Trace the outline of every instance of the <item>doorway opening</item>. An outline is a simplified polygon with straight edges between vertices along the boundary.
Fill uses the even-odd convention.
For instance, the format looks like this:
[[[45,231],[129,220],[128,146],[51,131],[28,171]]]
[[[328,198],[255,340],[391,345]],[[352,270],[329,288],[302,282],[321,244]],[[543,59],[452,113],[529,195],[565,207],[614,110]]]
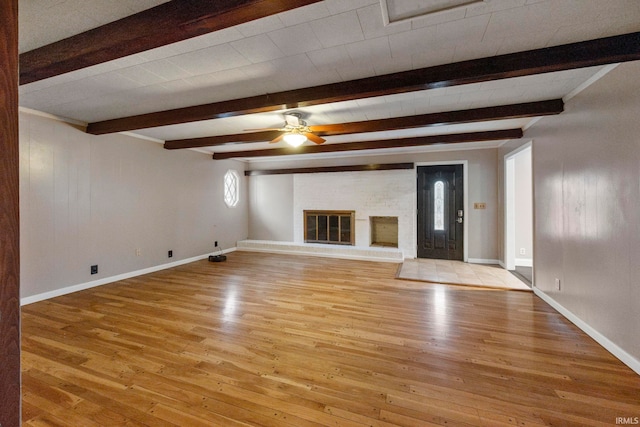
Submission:
[[[505,197],[504,264],[506,269],[512,272],[531,286],[533,282],[533,196],[532,173],[532,154],[531,141],[521,147],[506,155],[504,159],[505,189]]]

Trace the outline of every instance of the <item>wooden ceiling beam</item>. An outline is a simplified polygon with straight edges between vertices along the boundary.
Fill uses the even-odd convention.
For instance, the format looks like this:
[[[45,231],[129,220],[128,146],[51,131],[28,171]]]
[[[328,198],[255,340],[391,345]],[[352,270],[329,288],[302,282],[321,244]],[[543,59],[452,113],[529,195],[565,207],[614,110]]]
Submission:
[[[313,145],[306,145],[295,148],[291,147],[271,149],[213,153],[213,160],[237,158],[264,157],[337,152],[393,148],[414,147],[421,146],[443,144],[486,141],[516,139],[520,138],[524,135],[521,128],[512,129],[465,133],[425,136],[408,138],[333,144]]]
[[[233,26],[320,1],[315,0],[174,0],[45,46],[20,54],[20,84],[26,84],[166,45]]]
[[[640,32],[569,44],[454,63],[355,80],[207,104],[90,123],[86,132],[93,134],[103,134],[227,117],[245,114],[299,108],[315,105],[422,90],[539,74],[640,59]]]
[[[325,136],[384,131],[396,130],[430,126],[435,126],[507,119],[534,117],[559,114],[563,111],[564,104],[561,98],[550,100],[453,111],[375,120],[328,125],[319,125],[311,126],[311,130],[318,136]],[[281,131],[263,131],[259,132],[249,132],[241,134],[221,135],[207,137],[166,141],[164,145],[165,149],[180,149],[269,141],[281,135]]]
[[[355,165],[339,166],[317,167],[299,168],[281,169],[259,170],[248,170],[243,174],[246,176],[262,176],[267,175],[290,174],[324,173],[341,172],[366,171],[400,170],[414,169],[414,163],[392,163],[390,164],[375,164]]]
[[[275,130],[273,131],[268,131],[250,132],[239,134],[231,134],[193,138],[174,140],[167,140],[164,144],[164,148],[170,150],[203,147],[240,144],[252,142],[261,142],[270,141],[281,135],[282,131]]]

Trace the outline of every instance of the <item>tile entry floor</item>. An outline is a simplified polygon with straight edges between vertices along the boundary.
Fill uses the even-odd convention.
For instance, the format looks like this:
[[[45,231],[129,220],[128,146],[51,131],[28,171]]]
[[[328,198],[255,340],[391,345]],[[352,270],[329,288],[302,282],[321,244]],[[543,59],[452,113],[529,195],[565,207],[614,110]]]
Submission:
[[[400,279],[422,281],[436,283],[472,286],[514,290],[532,291],[527,285],[508,271],[496,265],[471,264],[459,261],[428,259],[406,259],[399,269],[396,278]]]

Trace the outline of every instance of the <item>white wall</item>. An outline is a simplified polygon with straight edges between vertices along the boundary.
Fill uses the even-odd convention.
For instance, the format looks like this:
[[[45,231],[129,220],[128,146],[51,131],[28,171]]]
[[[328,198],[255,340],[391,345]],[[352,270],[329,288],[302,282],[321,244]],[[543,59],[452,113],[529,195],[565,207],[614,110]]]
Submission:
[[[640,83],[640,60],[620,65],[566,103],[564,112],[557,116],[544,118],[526,132],[526,136],[533,139],[533,161],[535,212],[535,285],[545,298],[561,307],[595,336],[603,337],[614,346],[612,351],[640,372],[640,264]],[[561,290],[555,288],[555,278],[561,280]]]
[[[213,161],[209,155],[188,151],[167,151],[159,144],[122,135],[91,136],[66,123],[22,112],[20,118],[21,290],[23,298],[213,252],[215,239],[224,249],[247,237],[247,199],[243,176],[240,203],[236,208],[228,208],[223,201],[222,177],[229,168],[234,168],[243,174],[244,164],[232,161]],[[99,274],[90,276],[90,267],[98,263]],[[167,250],[173,250],[173,258],[168,259]]]
[[[468,166],[469,180],[467,191],[470,209],[466,214],[469,234],[468,239],[469,243],[468,254],[470,260],[497,260],[499,244],[497,239],[498,233],[497,148],[489,149],[430,152],[413,154],[377,155],[362,155],[349,157],[298,161],[294,162],[285,160],[252,161],[247,168],[252,170],[333,166],[361,164],[413,162],[415,163],[436,162],[466,161]],[[291,241],[289,236],[295,233],[291,221],[286,224],[280,221],[289,221],[288,217],[273,215],[269,200],[276,199],[294,212],[294,193],[286,193],[278,183],[282,183],[285,178],[281,178],[267,182],[268,176],[253,176],[249,178],[251,188],[259,188],[262,193],[259,200],[253,198],[249,208],[253,224],[270,224],[261,231],[252,227],[249,238],[261,240]],[[357,172],[364,177],[355,188],[345,180],[341,181],[348,187],[352,197],[358,197],[358,193],[374,194],[380,189],[390,187],[380,183],[376,176],[387,171],[378,172]],[[403,199],[414,208],[416,202],[415,183],[416,179],[415,171],[390,171],[406,178],[407,182],[391,184],[403,188],[413,186],[413,194]],[[315,178],[305,178],[308,186],[303,191],[312,193],[321,190],[327,176],[346,176],[341,173],[312,174]],[[483,210],[473,210],[473,202],[485,202],[487,208]],[[415,256],[415,240],[412,249],[406,247],[405,256]],[[404,231],[415,237],[415,224],[413,221],[410,229]],[[271,233],[271,230],[285,230],[287,226],[292,231]],[[355,206],[356,213],[365,206]],[[384,193],[375,197],[383,197]],[[369,235],[365,232],[367,240]]]
[[[249,235],[251,239],[260,240],[277,240],[290,242],[294,240],[293,227],[292,229],[293,217],[292,199],[293,191],[293,175],[289,174],[275,175],[256,176],[248,178],[249,198],[249,205],[254,208],[249,210]]]

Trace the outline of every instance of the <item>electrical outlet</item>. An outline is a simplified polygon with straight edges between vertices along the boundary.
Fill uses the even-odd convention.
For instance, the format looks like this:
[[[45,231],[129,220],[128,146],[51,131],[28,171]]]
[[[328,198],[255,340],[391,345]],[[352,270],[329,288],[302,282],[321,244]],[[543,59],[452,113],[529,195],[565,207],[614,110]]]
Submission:
[[[555,278],[555,284],[556,290],[560,291],[561,289],[561,282],[559,278]]]
[[[135,252],[136,256],[141,256],[141,250],[140,248],[136,248]]]
[[[91,275],[99,273],[98,272],[98,265],[93,265],[90,267],[90,271]]]
[[[519,250],[520,255],[526,255],[526,248],[520,248],[520,252]]]
[[[168,252],[168,257],[171,258],[173,257],[173,252],[174,251],[170,250]]]

